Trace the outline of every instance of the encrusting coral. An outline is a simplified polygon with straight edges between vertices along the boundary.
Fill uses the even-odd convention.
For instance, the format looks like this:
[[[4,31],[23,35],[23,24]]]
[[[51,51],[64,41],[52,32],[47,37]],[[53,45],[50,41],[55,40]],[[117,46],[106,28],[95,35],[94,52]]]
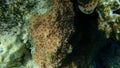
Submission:
[[[98,0],[77,0],[79,9],[84,13],[87,14],[91,14],[94,10],[96,7],[98,3]]]
[[[54,0],[54,3],[51,10],[48,12],[40,16],[39,16],[35,14],[34,13],[32,18],[31,19],[29,27],[30,25],[30,32],[31,38],[33,41],[33,45],[35,46],[36,52],[33,53],[32,56],[35,61],[39,66],[39,67],[44,68],[54,68],[56,62],[55,62],[53,60],[54,56],[55,58],[55,53],[56,53],[59,47],[67,43],[67,41],[69,37],[73,31],[73,20],[74,15],[72,3],[68,0]],[[54,63],[52,63],[52,61],[54,62]]]

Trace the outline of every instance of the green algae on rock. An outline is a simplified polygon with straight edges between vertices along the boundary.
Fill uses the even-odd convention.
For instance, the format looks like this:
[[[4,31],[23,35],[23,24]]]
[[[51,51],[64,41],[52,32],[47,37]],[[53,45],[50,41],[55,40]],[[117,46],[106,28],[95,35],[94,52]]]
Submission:
[[[31,62],[34,60],[29,60],[32,56],[28,55],[28,52],[30,55],[30,51],[27,51],[30,49],[31,45],[29,42],[29,35],[28,24],[32,14],[36,14],[41,15],[48,12],[50,10],[53,3],[53,1],[51,0],[35,0],[37,1],[31,0],[26,0],[28,1],[20,0],[0,0],[0,67],[3,68],[14,68],[12,67],[19,68],[38,68],[36,67],[34,62]],[[26,61],[30,61],[28,62]],[[26,57],[28,58],[25,58]]]
[[[33,51],[35,47],[37,50],[37,47],[32,44],[35,44],[31,42],[31,38],[29,38],[29,33],[32,33],[30,32],[28,27],[33,25],[29,25],[29,22],[31,22],[31,18],[36,19],[32,17],[34,16],[32,15],[37,15],[39,19],[40,16],[41,18],[40,20],[46,18],[44,19],[48,21],[46,23],[52,22],[52,21],[54,22],[49,24],[51,25],[49,27],[53,29],[50,30],[46,28],[48,30],[52,33],[50,36],[51,39],[47,39],[52,42],[53,41],[53,45],[57,45],[57,46],[53,46],[54,49],[52,51],[52,46],[50,50],[51,51],[44,51],[44,48],[43,50],[43,54],[46,60],[48,60],[48,62],[45,64],[50,66],[51,66],[51,64],[49,65],[49,60],[53,59],[54,58],[51,53],[54,53],[54,50],[56,51],[56,49],[58,46],[58,49],[61,44],[67,44],[67,39],[73,30],[73,18],[74,14],[72,5],[70,1],[68,0],[63,1],[59,0],[26,0],[28,1],[20,0],[1,0],[0,3],[0,41],[0,66],[4,68],[10,68],[14,67],[19,68],[38,68],[34,61],[39,62],[38,65],[40,62],[36,59],[40,59],[33,56],[34,60],[30,59],[31,58],[32,58],[30,51],[27,50],[31,49]],[[44,33],[47,31],[40,31],[40,33]],[[39,57],[41,55],[37,51],[38,55],[37,57]],[[56,40],[51,40],[53,36]],[[51,27],[53,27],[58,28],[54,30],[54,29]],[[50,16],[54,18],[52,18],[50,20]],[[70,46],[68,44],[68,50]],[[38,25],[35,25],[35,29],[37,26]],[[48,55],[45,53],[48,52]],[[54,33],[56,36],[54,37]],[[66,54],[63,50],[64,54]],[[37,43],[38,42],[34,43],[37,44]],[[54,42],[57,41],[59,42]],[[42,51],[42,48],[40,48],[41,49]],[[65,9],[64,7],[65,5]],[[54,8],[54,12],[53,10]],[[65,26],[65,30],[64,28]],[[59,39],[60,37],[60,41]],[[66,47],[65,49],[67,49]],[[32,55],[34,55],[33,53]],[[61,55],[60,57],[62,57]],[[58,60],[60,60],[59,58]],[[53,63],[52,65],[54,65]],[[42,17],[43,15],[43,18]],[[37,20],[36,21],[37,23]],[[49,35],[49,32],[48,33]],[[32,36],[33,38],[33,35]],[[49,45],[48,46],[49,48]]]

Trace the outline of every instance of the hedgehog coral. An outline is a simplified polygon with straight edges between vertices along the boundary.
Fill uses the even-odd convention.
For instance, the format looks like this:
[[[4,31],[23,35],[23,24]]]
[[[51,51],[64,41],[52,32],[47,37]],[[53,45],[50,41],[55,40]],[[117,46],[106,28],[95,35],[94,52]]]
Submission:
[[[55,66],[55,61],[53,64],[52,62],[53,60],[52,59],[55,55],[55,54],[60,46],[66,44],[69,36],[70,36],[73,31],[73,19],[74,15],[72,3],[68,0],[60,1],[62,0],[54,0],[54,3],[51,10],[50,11],[46,13],[41,16],[39,16],[35,14],[33,16],[31,19],[30,23],[29,27],[30,25],[30,34],[33,41],[33,45],[35,46],[36,52],[32,54],[32,56],[35,61],[39,66],[39,67],[44,68],[54,68]]]

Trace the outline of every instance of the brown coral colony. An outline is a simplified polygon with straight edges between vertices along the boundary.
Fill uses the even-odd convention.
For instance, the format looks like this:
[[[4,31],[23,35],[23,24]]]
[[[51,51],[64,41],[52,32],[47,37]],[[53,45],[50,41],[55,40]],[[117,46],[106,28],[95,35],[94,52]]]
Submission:
[[[37,62],[40,67],[44,68],[44,67],[49,65],[50,67],[53,66],[53,63],[51,63],[52,59],[46,58],[52,55],[50,54],[55,54],[55,51],[56,53],[58,47],[62,44],[63,44],[63,41],[70,35],[73,28],[72,26],[73,18],[72,18],[74,15],[72,7],[72,5],[69,0],[63,0],[65,1],[58,0],[54,0],[54,5],[52,7],[54,8],[48,12],[42,15],[43,16],[34,15],[32,19],[31,17],[30,28],[30,33],[32,40],[33,38],[34,45],[36,49],[36,52],[32,55],[34,60]],[[67,11],[69,11],[68,15],[67,13],[66,15]],[[63,16],[65,17],[62,17]]]

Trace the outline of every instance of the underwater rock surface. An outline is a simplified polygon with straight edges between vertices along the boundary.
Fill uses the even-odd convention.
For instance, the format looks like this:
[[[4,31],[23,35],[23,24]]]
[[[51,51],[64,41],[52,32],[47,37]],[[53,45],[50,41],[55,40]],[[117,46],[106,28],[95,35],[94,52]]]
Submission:
[[[32,15],[35,14],[41,15],[45,13],[50,10],[51,7],[50,7],[53,3],[53,1],[51,0],[40,0],[42,1],[36,0],[37,1],[31,0],[24,1],[22,0],[1,0],[0,3],[0,68],[14,68],[12,67],[19,68],[38,68],[38,67],[32,59],[31,53],[33,49],[32,50],[32,46],[29,38],[30,37],[29,34],[29,21]]]
[[[0,0],[0,68],[120,68],[120,4],[119,0]]]

